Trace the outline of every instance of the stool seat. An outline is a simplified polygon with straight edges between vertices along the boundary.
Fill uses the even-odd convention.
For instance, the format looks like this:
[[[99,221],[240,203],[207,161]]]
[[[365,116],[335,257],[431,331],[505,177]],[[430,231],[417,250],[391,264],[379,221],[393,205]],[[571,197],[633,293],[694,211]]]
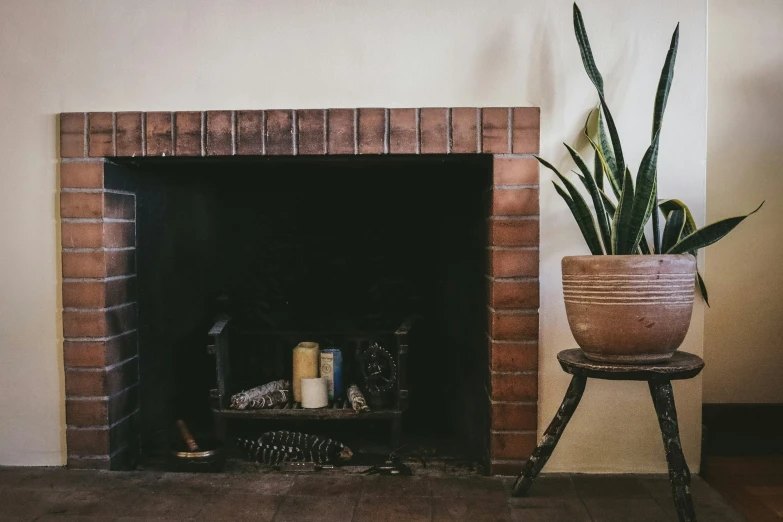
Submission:
[[[559,352],[557,357],[564,371],[570,374],[599,379],[644,381],[657,380],[679,380],[692,378],[699,374],[704,366],[704,362],[700,357],[686,352],[676,351],[669,360],[648,364],[621,364],[592,361],[586,357],[581,349],[570,349]]]

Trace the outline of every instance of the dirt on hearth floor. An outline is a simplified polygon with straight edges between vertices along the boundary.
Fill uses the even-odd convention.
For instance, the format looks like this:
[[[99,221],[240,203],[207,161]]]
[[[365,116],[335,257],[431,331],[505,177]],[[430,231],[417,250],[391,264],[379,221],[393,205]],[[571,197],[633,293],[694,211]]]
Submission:
[[[626,521],[641,522],[676,521],[667,478],[662,476],[541,475],[526,498],[512,498],[509,494],[512,480],[504,478],[430,476],[390,477],[328,472],[191,474],[147,471],[125,472],[81,471],[56,468],[0,468],[0,521],[169,521],[322,521],[326,522],[393,521],[417,522],[456,521],[482,522],[525,521],[533,522]],[[731,522],[745,520],[729,507],[723,498],[698,477],[694,476],[692,489],[699,522]]]

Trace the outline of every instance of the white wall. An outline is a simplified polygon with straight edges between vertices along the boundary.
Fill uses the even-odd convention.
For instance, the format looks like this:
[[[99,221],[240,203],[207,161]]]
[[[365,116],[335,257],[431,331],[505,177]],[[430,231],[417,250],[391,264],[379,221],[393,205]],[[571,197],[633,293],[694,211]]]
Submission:
[[[543,155],[566,167],[562,141],[572,142],[596,96],[583,71],[572,31],[570,1],[497,0],[315,1],[86,1],[4,0],[0,5],[0,147],[2,262],[0,269],[0,418],[0,464],[58,464],[63,462],[63,408],[60,345],[56,197],[57,191],[55,114],[64,111],[82,111],[389,106],[541,106]],[[701,222],[704,214],[706,95],[706,1],[583,1],[586,21],[606,79],[607,92],[630,158],[638,164],[649,139],[655,85],[675,22],[682,22],[681,50],[662,143],[660,194],[686,199]],[[664,471],[663,448],[645,383],[590,382],[582,405],[549,466],[548,470],[603,471]],[[557,351],[573,346],[562,305],[559,262],[563,255],[587,253],[574,223],[544,174],[542,193],[540,423],[542,431],[558,406],[569,380],[554,361]],[[701,383],[698,379],[675,385],[685,448],[693,469],[698,467]],[[685,350],[702,353],[702,311],[697,308]]]
[[[705,313],[705,350],[704,401],[710,403],[783,403],[783,272],[781,266],[783,255],[783,154],[783,31],[783,3],[775,0],[711,0],[709,18],[709,101],[707,198],[708,222],[746,213],[766,199],[763,209],[744,223],[728,237],[707,250],[707,280],[711,296],[711,308]]]

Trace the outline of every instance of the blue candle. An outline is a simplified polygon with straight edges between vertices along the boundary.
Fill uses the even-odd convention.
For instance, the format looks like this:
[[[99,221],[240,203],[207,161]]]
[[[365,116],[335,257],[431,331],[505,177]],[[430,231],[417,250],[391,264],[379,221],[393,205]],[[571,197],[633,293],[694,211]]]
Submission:
[[[320,376],[326,379],[327,383],[327,392],[330,400],[341,397],[343,392],[342,387],[342,355],[339,349],[335,348],[327,348],[320,351]]]

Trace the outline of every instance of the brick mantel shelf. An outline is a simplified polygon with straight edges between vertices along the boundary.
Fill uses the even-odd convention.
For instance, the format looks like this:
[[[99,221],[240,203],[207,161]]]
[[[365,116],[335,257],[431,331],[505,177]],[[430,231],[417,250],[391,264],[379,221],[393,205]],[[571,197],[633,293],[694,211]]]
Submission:
[[[539,151],[540,127],[538,108],[492,108],[385,108],[163,112],[67,113],[60,114],[60,208],[62,247],[64,353],[68,466],[80,468],[122,469],[134,466],[139,453],[138,438],[140,424],[136,294],[136,195],[104,174],[116,167],[111,158],[153,157],[482,154],[492,156],[493,181],[488,208],[488,376],[486,389],[489,406],[487,456],[492,474],[516,474],[536,444],[539,280],[539,167],[531,155]]]

